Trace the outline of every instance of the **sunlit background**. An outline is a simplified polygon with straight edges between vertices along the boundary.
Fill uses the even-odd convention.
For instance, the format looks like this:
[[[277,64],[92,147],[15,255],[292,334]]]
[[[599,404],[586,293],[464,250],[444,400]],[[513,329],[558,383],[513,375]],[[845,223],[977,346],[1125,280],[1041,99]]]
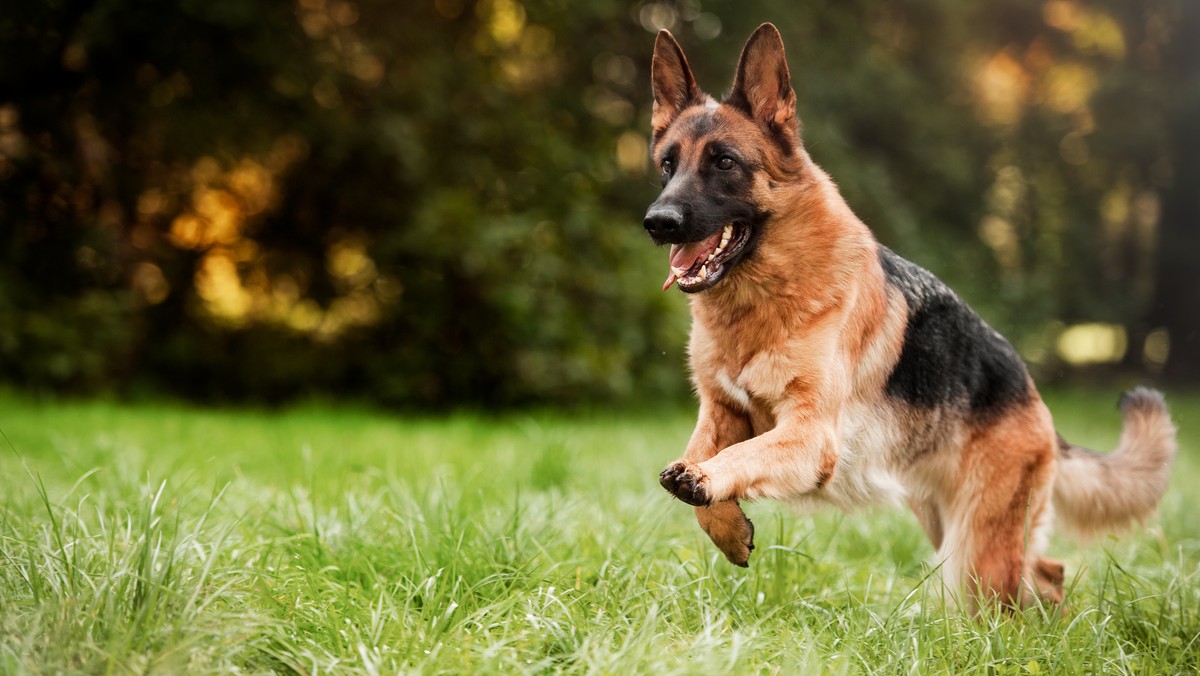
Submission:
[[[89,2],[17,0],[0,13],[0,382],[31,391],[181,396],[206,400],[279,402],[312,395],[352,396],[390,405],[425,407],[675,399],[687,396],[683,349],[687,327],[686,300],[658,290],[667,260],[642,234],[641,215],[657,189],[648,165],[649,61],[655,31],[669,27],[681,41],[703,88],[717,95],[727,89],[742,41],[760,21],[774,21],[785,37],[807,145],[881,241],[943,277],[1015,344],[1043,381],[1144,380],[1200,385],[1200,3],[1187,0],[794,3],[696,0],[629,3],[612,0],[249,1]]]

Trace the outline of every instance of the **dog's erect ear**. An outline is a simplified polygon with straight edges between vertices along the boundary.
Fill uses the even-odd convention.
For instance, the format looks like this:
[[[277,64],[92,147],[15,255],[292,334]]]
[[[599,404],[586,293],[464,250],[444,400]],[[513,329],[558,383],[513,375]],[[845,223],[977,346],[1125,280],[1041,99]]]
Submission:
[[[681,48],[670,32],[664,29],[659,32],[656,40],[651,69],[653,99],[652,128],[656,137],[662,133],[679,112],[693,103],[702,100],[704,95],[698,87]]]
[[[725,102],[744,111],[754,119],[765,126],[794,131],[796,126],[795,110],[796,98],[792,88],[781,35],[776,27],[769,23],[764,23],[757,28],[746,43],[738,65],[733,88]]]

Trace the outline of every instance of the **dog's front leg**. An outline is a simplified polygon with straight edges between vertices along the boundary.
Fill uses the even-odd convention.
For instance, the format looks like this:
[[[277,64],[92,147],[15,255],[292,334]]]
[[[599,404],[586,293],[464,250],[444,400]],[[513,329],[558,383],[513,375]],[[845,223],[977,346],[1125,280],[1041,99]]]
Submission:
[[[691,466],[708,460],[729,446],[748,439],[752,434],[751,424],[747,416],[714,399],[702,395],[698,421],[683,458],[669,466],[660,476],[660,481],[666,489],[679,497],[681,488],[673,483],[672,468]],[[731,563],[747,568],[750,554],[753,549],[754,526],[735,500],[694,507],[696,517],[701,527]],[[681,496],[685,502],[694,503]]]
[[[733,500],[762,498],[787,499],[823,488],[833,476],[837,463],[836,422],[819,420],[806,416],[783,417],[774,429],[726,448],[719,454],[697,463],[690,463],[685,459],[670,466],[663,473],[663,485],[680,499],[698,506],[710,506]]]

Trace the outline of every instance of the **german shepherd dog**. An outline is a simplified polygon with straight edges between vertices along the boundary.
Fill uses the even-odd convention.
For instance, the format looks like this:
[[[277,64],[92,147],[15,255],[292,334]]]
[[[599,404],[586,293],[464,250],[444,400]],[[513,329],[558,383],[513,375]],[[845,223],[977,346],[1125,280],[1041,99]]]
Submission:
[[[700,525],[731,563],[747,567],[755,532],[738,501],[765,498],[847,509],[872,502],[906,500],[932,542],[944,581],[974,608],[985,602],[1015,606],[1062,599],[1063,565],[1042,556],[1054,515],[1082,534],[1122,528],[1151,514],[1165,489],[1176,448],[1175,431],[1161,393],[1139,387],[1122,396],[1123,431],[1116,452],[1102,455],[1070,444],[1059,435],[1017,351],[935,276],[879,244],[802,146],[782,38],[773,24],[762,24],[744,46],[731,91],[720,103],[699,90],[679,44],[665,29],[657,35],[652,64],[652,161],[661,170],[662,192],[649,208],[643,225],[656,245],[670,244],[667,290],[673,283],[690,296],[692,323],[688,355],[699,402],[698,421],[682,458],[662,470],[660,484],[694,509]]]

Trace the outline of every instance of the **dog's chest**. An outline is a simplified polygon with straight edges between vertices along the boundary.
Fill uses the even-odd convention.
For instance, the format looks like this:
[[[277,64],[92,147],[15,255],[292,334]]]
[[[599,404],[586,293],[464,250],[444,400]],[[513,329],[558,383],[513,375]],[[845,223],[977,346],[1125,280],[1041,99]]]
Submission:
[[[698,366],[716,374],[717,381],[723,391],[735,402],[747,408],[754,400],[769,406],[785,397],[788,384],[803,374],[804,368],[793,352],[781,350],[760,350],[746,357],[731,351],[715,351],[709,363]]]
[[[774,427],[778,407],[784,397],[787,383],[795,377],[795,373],[788,370],[794,368],[787,360],[769,353],[762,353],[739,367],[733,364],[721,364],[714,369],[716,383],[729,401],[749,415],[756,435]]]
[[[745,413],[750,421],[752,430],[755,435],[761,434],[775,426],[776,419],[773,407],[752,395],[750,390],[742,383],[740,378],[726,370],[718,370],[716,376],[716,381],[729,404]]]
[[[724,320],[713,313],[699,314],[694,322],[690,344],[693,372],[698,380],[713,385],[731,402],[746,410],[762,406],[776,413],[779,405],[804,392],[806,396],[817,395],[828,382],[827,374],[837,351],[837,319],[805,324],[794,318],[784,321],[778,313],[758,312],[732,316]]]

